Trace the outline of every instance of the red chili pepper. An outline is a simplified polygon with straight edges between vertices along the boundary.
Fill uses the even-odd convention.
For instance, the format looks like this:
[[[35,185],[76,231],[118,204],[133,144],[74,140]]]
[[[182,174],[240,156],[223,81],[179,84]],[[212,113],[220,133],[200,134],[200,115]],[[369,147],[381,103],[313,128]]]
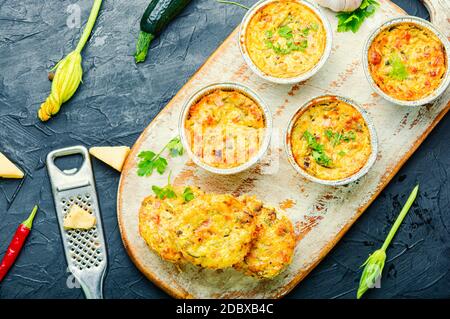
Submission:
[[[23,246],[25,241],[29,234],[31,230],[34,218],[39,207],[35,206],[28,219],[19,225],[2,261],[0,265],[0,283],[14,263],[20,252]]]

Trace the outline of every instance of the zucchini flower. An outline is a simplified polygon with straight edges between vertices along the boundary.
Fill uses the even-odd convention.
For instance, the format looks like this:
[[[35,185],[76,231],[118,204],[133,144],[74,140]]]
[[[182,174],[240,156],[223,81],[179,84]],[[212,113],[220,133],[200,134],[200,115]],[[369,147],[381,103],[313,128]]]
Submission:
[[[67,101],[73,96],[82,80],[82,76],[83,72],[81,63],[82,61],[81,52],[85,45],[90,35],[93,28],[101,6],[102,0],[94,0],[94,4],[91,10],[88,21],[81,37],[75,50],[68,54],[65,58],[58,62],[52,70],[56,70],[52,83],[51,93],[46,100],[41,106],[38,112],[38,116],[41,121],[46,121],[59,112],[61,105]]]
[[[375,287],[377,283],[381,278],[383,269],[385,264],[386,256],[386,251],[389,245],[403,220],[413,203],[417,196],[419,187],[418,184],[413,190],[410,195],[390,231],[381,248],[370,255],[363,265],[364,269],[360,280],[359,287],[357,293],[357,299],[360,299],[365,292],[369,289]]]

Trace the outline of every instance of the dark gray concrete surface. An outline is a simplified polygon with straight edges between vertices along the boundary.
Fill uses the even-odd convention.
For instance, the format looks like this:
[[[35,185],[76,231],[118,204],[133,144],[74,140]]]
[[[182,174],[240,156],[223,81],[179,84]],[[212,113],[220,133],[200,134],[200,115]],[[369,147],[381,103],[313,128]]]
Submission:
[[[82,22],[86,21],[92,1],[82,0],[47,1],[35,0],[0,0],[0,150],[27,172],[24,180],[0,180],[0,255],[4,253],[17,225],[25,218],[35,202],[41,206],[31,235],[15,266],[0,286],[0,298],[83,298],[82,290],[67,288],[68,278],[44,160],[47,153],[53,149],[73,145],[132,145],[140,133],[205,60],[238,24],[245,12],[241,8],[219,4],[212,0],[193,0],[188,7],[153,44],[147,62],[136,67],[132,58],[140,17],[146,6],[147,0],[126,1],[110,0],[104,2],[93,36],[83,52],[84,82],[69,103],[65,104],[55,119],[43,124],[36,118],[36,111],[51,89],[46,72],[76,45],[81,29],[69,29],[66,24],[68,6],[74,3],[80,5]],[[421,186],[420,195],[396,236],[389,251],[381,288],[366,293],[368,298],[450,298],[450,242],[449,173],[450,119],[446,116],[378,198],[317,268],[289,294],[288,298],[354,298],[360,275],[359,266],[371,252],[380,246],[409,192],[418,181]],[[129,259],[122,245],[116,218],[116,191],[120,174],[97,161],[93,160],[109,255],[109,267],[105,283],[105,298],[164,298],[168,296],[142,276]],[[394,0],[411,14],[427,17],[427,13],[417,0]],[[247,5],[255,0],[242,0]]]

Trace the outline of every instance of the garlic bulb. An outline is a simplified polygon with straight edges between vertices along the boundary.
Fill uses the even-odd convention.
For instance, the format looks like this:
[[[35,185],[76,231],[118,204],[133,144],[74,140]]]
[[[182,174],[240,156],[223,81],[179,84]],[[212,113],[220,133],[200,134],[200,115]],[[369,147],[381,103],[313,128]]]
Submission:
[[[361,4],[362,0],[316,0],[317,3],[322,6],[330,9],[336,12],[348,12],[356,10]]]

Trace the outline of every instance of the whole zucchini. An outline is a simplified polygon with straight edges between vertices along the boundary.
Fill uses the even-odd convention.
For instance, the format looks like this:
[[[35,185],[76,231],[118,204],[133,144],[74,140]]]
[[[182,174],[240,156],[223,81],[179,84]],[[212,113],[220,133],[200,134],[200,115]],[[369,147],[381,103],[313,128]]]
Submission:
[[[155,37],[159,35],[164,28],[168,25],[170,21],[182,11],[192,0],[151,0],[147,8],[142,17],[140,24],[140,29],[141,29],[136,47],[135,59],[136,63],[145,61],[148,49],[151,42]]]

